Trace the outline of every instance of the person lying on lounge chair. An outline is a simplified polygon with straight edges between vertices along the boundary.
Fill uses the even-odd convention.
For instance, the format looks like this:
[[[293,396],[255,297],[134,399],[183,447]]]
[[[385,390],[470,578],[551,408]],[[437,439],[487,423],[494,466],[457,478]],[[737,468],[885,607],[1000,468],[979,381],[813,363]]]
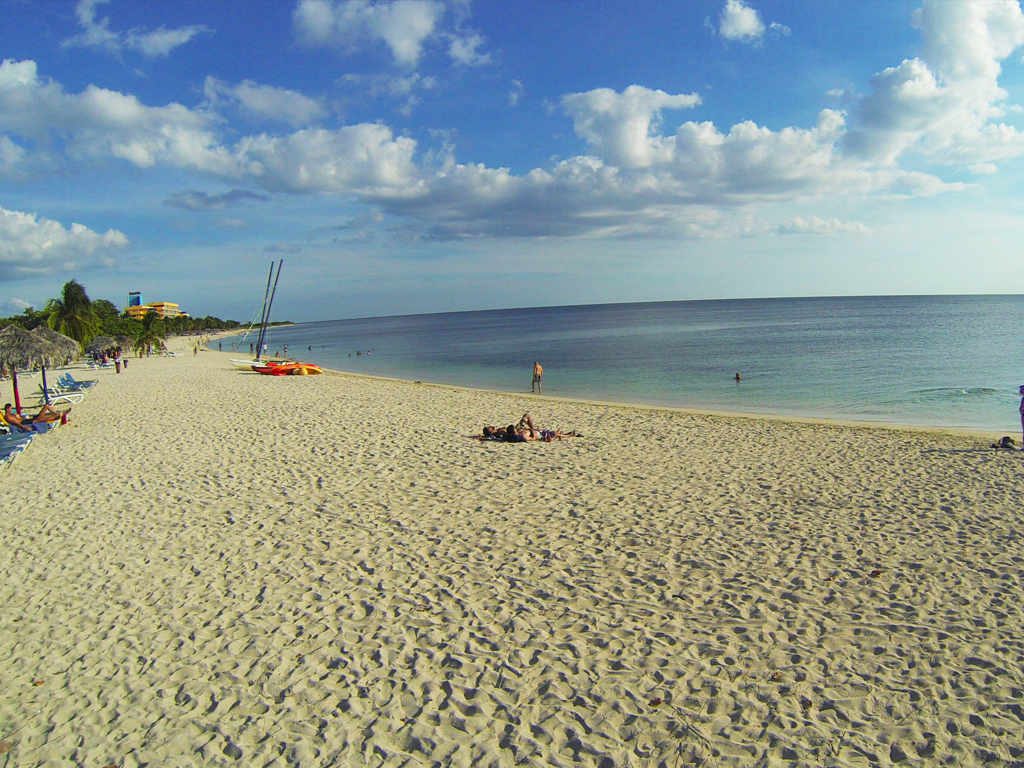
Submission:
[[[63,418],[62,417],[70,412],[70,408],[63,412],[55,410],[47,404],[44,404],[36,416],[30,418],[19,416],[10,403],[4,405],[4,420],[10,425],[25,427],[35,424],[49,423],[59,421]]]

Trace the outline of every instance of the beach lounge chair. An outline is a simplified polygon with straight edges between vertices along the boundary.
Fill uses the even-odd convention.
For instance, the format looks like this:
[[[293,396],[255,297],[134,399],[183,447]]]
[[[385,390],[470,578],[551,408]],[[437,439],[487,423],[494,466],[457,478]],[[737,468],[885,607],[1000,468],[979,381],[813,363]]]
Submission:
[[[0,445],[0,469],[5,469],[14,463],[17,457],[25,450],[29,443],[30,439],[19,443],[12,443],[5,445]]]
[[[71,404],[78,404],[84,399],[85,391],[75,391],[71,392],[57,386],[49,387],[45,390],[40,384],[40,396],[48,396],[51,405],[55,403],[64,402]]]
[[[31,435],[50,432],[60,426],[61,421],[47,422],[36,424],[30,424],[25,426],[10,424],[4,419],[2,411],[0,411],[0,424],[7,427],[10,431],[10,435],[22,435],[29,434]]]
[[[73,378],[70,373],[66,372],[59,377],[58,383],[70,390],[79,389],[87,389],[92,387],[99,383],[97,380],[91,380],[79,381]]]
[[[79,393],[83,395],[88,393],[90,389],[89,387],[70,384],[62,379],[57,379],[59,380],[50,387],[50,391],[60,394],[66,394]]]
[[[36,433],[27,433],[25,434],[16,434],[0,435],[0,448],[6,448],[17,445],[27,445],[33,438]]]
[[[4,435],[0,436],[0,450],[6,450],[13,447],[29,445],[35,434],[17,434],[15,435]]]
[[[14,461],[27,447],[32,440],[34,435],[30,434],[22,434],[20,435],[8,435],[0,436],[0,469],[4,469],[11,465]]]

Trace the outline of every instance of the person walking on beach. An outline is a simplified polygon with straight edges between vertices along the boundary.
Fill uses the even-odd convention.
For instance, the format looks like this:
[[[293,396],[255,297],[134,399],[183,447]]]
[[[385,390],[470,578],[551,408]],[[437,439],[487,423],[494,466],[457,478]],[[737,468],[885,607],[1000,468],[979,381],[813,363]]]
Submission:
[[[535,392],[534,388],[536,388],[536,393],[541,391],[543,373],[543,369],[539,362],[535,361],[533,369],[533,375],[531,387],[531,392]]]

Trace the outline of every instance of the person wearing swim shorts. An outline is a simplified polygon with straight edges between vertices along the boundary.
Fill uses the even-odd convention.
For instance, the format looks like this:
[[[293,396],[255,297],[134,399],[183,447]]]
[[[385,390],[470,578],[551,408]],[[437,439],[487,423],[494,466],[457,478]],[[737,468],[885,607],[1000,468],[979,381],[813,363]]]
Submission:
[[[536,393],[541,391],[543,373],[543,369],[539,362],[534,361],[533,375],[531,387],[531,392],[534,392],[534,388],[536,388]]]
[[[539,429],[535,426],[529,413],[525,413],[521,419],[516,429],[517,434],[523,436],[526,441],[534,441],[538,440],[546,442],[559,441],[566,437],[573,437],[577,436],[576,430],[564,433],[558,430],[543,430]]]
[[[70,408],[63,412],[58,411],[45,403],[35,417],[20,417],[9,402],[4,407],[4,420],[10,425],[22,427],[27,427],[36,424],[49,423],[59,421],[72,409]]]

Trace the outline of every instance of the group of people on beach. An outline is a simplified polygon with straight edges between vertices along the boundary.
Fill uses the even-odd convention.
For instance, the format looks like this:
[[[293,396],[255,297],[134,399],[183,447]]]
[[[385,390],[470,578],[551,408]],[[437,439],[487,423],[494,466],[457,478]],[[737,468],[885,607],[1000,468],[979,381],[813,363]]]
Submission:
[[[547,442],[560,441],[567,437],[582,437],[577,431],[564,432],[557,430],[541,430],[534,425],[531,414],[525,413],[516,426],[511,424],[506,427],[484,426],[482,433],[477,439],[486,440],[494,440],[504,442],[527,442],[538,441]]]

